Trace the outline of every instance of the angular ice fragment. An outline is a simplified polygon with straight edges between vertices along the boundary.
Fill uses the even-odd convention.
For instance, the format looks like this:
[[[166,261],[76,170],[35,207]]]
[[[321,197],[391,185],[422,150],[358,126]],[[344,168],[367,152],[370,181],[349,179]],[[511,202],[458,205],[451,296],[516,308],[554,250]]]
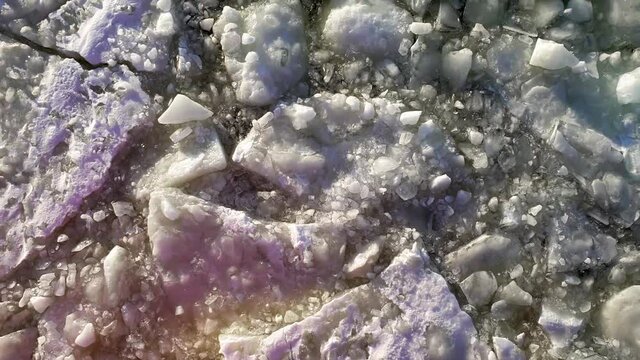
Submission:
[[[482,270],[500,270],[504,269],[510,264],[518,260],[521,247],[519,242],[498,234],[485,234],[475,239],[466,245],[446,255],[444,263],[445,267],[452,272],[459,278],[464,278],[474,272]]]
[[[382,249],[382,240],[376,240],[378,241],[373,241],[366,245],[348,262],[344,266],[343,271],[347,278],[364,277],[369,273],[376,262]]]
[[[570,345],[577,334],[582,328],[584,324],[584,319],[578,316],[561,304],[548,300],[544,300],[542,304],[542,310],[538,322],[546,333],[554,348],[564,348]]]
[[[179,124],[191,121],[205,120],[213,115],[211,111],[184,95],[178,94],[171,102],[163,114],[158,119],[159,124]]]
[[[464,86],[469,72],[471,68],[473,52],[470,50],[465,48],[458,51],[452,51],[443,55],[442,64],[442,71],[445,78],[451,86],[453,88],[457,90]]]
[[[382,156],[374,160],[372,167],[374,174],[381,175],[392,171],[398,168],[399,164],[397,160],[386,156]]]
[[[128,251],[120,246],[115,246],[104,259],[103,267],[104,271],[106,302],[111,306],[115,306],[128,297],[129,293],[129,288],[131,281],[131,275],[130,271],[132,265]]]
[[[430,185],[430,190],[435,193],[439,193],[445,191],[450,185],[452,181],[450,177],[448,175],[444,174],[439,176],[438,176],[433,179]]]
[[[422,113],[422,111],[408,111],[400,114],[400,119],[399,117],[400,122],[404,124],[405,125],[415,125],[418,121]]]
[[[414,22],[409,25],[409,31],[417,35],[425,35],[430,33],[433,31],[433,27],[430,23]]]
[[[45,296],[34,296],[30,298],[29,302],[38,313],[42,313],[55,301],[54,298]]]
[[[524,352],[520,349],[512,342],[506,338],[494,336],[492,339],[494,350],[496,354],[497,360],[525,360],[526,358]]]
[[[471,274],[460,283],[460,286],[468,301],[471,305],[478,306],[488,305],[497,289],[497,282],[493,273],[486,271],[479,271]]]
[[[616,89],[617,99],[620,104],[625,104],[640,103],[640,66],[630,72],[621,75],[617,83]]]
[[[83,328],[79,335],[75,339],[74,343],[79,347],[86,348],[92,345],[96,340],[96,336],[94,326],[93,324],[89,322]]]
[[[563,45],[550,40],[546,40],[538,38],[532,54],[528,64],[550,70],[556,70],[568,67],[573,67],[580,61]]]
[[[504,300],[508,303],[513,305],[526,306],[531,306],[533,302],[533,298],[532,295],[520,288],[515,281],[511,281],[511,282],[502,288],[500,292],[500,298]]]

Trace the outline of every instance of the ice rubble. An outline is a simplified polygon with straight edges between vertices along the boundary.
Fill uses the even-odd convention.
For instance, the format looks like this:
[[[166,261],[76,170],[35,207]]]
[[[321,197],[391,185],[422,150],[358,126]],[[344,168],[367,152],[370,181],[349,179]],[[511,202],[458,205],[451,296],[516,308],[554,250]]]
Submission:
[[[224,54],[224,62],[230,76],[235,83],[236,98],[242,103],[257,106],[267,105],[273,103],[288,90],[300,81],[307,69],[307,52],[304,28],[304,19],[299,2],[294,0],[272,0],[272,1],[256,3],[241,11],[228,7],[224,8],[220,17],[213,26],[213,32],[220,43]]]
[[[303,320],[277,330],[265,336],[255,336],[236,334],[225,334],[220,336],[221,350],[226,359],[240,359],[279,358],[308,356],[322,358],[340,358],[345,356],[374,359],[400,359],[419,358],[425,355],[440,359],[450,358],[461,359],[488,359],[490,351],[487,345],[477,339],[476,332],[470,317],[462,311],[443,278],[429,269],[430,260],[424,251],[415,246],[410,250],[405,250],[375,279],[369,284],[356,287],[333,299],[322,307],[317,313]]]
[[[147,122],[148,118],[144,110],[149,102],[149,97],[141,88],[139,80],[125,67],[86,72],[73,60],[51,60],[40,84],[41,94],[32,102],[36,110],[32,121],[19,130],[20,135],[29,142],[23,145],[18,141],[19,146],[26,146],[20,167],[14,171],[30,174],[22,183],[10,183],[0,197],[0,221],[7,226],[2,240],[5,244],[0,262],[0,276],[6,276],[32,254],[36,243],[45,241],[77,211],[85,198],[100,188],[106,179],[112,161],[127,143],[129,133]]]

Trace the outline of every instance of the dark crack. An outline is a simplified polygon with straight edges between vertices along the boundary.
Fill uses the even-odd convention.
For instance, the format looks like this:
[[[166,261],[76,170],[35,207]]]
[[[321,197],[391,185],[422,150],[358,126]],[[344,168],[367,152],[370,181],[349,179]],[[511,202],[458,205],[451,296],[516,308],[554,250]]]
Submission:
[[[102,63],[94,64],[90,62],[77,52],[72,50],[62,49],[55,47],[48,47],[38,43],[20,34],[16,33],[4,25],[0,25],[0,34],[17,42],[25,45],[37,51],[50,55],[59,57],[65,59],[71,59],[77,62],[80,66],[86,70],[93,70],[110,67],[108,63]],[[138,70],[130,61],[124,60],[118,60],[115,65],[121,65],[126,67],[135,74],[146,73],[148,72]]]

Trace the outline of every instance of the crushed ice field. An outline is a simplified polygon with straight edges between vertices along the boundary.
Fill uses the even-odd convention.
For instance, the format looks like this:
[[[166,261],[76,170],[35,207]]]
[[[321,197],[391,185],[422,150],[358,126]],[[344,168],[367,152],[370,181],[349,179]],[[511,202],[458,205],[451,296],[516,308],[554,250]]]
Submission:
[[[0,0],[0,360],[226,359],[231,360],[401,360],[640,359],[640,0]]]

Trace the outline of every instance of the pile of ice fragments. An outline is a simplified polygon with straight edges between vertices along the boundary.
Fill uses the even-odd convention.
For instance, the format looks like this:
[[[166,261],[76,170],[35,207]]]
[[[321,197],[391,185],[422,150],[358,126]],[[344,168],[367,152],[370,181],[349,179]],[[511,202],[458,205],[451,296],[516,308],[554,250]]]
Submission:
[[[640,3],[634,0],[106,0],[0,1],[0,360],[43,359],[245,359],[264,360],[291,359],[637,359],[640,348]]]

